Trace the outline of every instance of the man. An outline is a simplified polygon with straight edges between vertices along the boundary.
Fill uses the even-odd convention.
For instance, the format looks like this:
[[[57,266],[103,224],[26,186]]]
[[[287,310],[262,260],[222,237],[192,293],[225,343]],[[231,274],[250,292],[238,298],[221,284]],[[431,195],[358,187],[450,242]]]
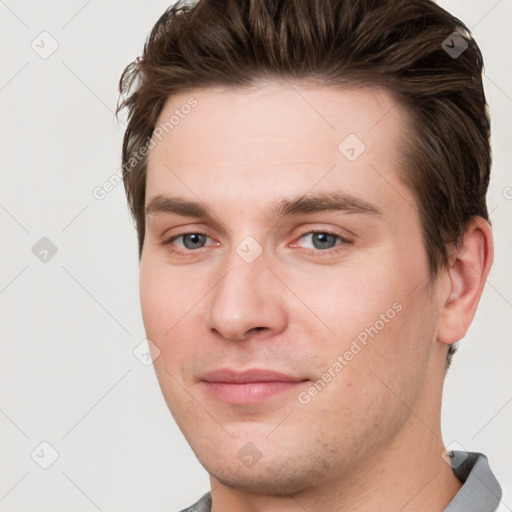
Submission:
[[[141,307],[157,375],[168,407],[202,465],[210,473],[211,491],[187,511],[492,511],[500,502],[501,490],[483,454],[447,450],[440,434],[440,415],[443,381],[457,341],[463,338],[474,316],[494,256],[485,198],[490,171],[489,124],[482,82],[482,54],[464,24],[429,0],[202,0],[169,8],[152,30],[141,57],[125,69],[120,86],[129,115],[123,150],[124,183],[139,237]]]

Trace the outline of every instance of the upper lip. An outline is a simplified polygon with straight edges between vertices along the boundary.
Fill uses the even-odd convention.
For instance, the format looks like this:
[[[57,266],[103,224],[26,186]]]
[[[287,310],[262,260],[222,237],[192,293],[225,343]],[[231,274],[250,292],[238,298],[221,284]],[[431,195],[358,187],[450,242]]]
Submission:
[[[200,380],[208,382],[231,383],[276,382],[301,382],[308,379],[306,379],[289,375],[279,372],[271,370],[254,368],[241,371],[240,370],[224,369],[217,369],[206,373],[202,375]]]

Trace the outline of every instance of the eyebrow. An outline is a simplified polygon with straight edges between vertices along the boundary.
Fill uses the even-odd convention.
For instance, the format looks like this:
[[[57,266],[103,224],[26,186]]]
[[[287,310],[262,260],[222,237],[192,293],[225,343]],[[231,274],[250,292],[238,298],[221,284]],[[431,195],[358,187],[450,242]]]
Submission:
[[[279,218],[290,216],[306,215],[326,211],[338,211],[350,214],[361,214],[382,215],[381,211],[374,205],[360,198],[341,192],[318,192],[295,198],[282,200],[271,207],[268,216],[272,218]],[[173,197],[161,195],[157,195],[150,199],[145,207],[145,216],[160,214],[172,214],[182,216],[200,218],[210,218],[207,208],[198,202],[179,197]]]

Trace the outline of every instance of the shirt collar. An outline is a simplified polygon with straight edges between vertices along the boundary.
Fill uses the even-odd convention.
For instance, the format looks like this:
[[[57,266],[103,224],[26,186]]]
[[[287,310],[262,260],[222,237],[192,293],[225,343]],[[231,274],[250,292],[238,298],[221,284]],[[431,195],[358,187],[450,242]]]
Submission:
[[[450,460],[453,472],[462,483],[464,484],[444,512],[494,512],[498,506],[501,499],[502,493],[501,487],[491,470],[486,456],[483,453],[459,451],[452,451],[450,454]]]

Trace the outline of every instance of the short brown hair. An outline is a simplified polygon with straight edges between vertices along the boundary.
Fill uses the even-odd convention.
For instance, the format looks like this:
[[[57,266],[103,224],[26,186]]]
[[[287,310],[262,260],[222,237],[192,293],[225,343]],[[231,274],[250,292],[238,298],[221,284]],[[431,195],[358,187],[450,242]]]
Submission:
[[[459,243],[471,218],[478,215],[489,221],[485,197],[488,187],[491,161],[490,140],[490,123],[482,81],[483,59],[479,48],[466,25],[430,0],[199,0],[193,3],[180,0],[161,15],[145,43],[143,55],[127,66],[121,77],[119,111],[127,106],[128,118],[122,153],[123,178],[130,209],[136,223],[140,259],[145,235],[146,150],[164,103],[170,95],[200,87],[252,85],[263,79],[309,80],[319,85],[349,87],[366,86],[384,87],[405,106],[413,127],[405,142],[407,164],[402,177],[415,196],[432,280],[448,262],[448,248]],[[448,352],[447,367],[455,350],[452,344]]]

